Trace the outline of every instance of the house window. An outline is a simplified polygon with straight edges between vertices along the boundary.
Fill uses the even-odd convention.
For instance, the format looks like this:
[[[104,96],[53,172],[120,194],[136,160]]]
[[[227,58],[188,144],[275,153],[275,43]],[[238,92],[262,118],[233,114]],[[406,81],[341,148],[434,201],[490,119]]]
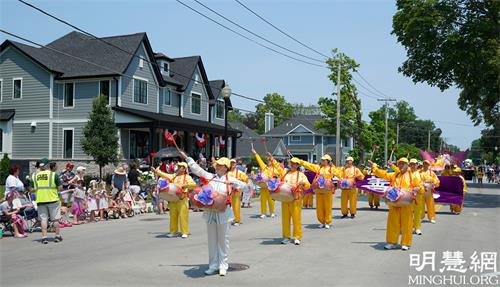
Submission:
[[[168,74],[169,72],[169,63],[167,62],[163,62],[162,72],[165,72],[163,73]]]
[[[134,79],[134,102],[136,103],[147,104],[147,81],[136,79]]]
[[[201,95],[197,94],[191,94],[191,113],[196,114],[201,114]]]
[[[171,93],[170,89],[166,88],[164,89],[163,89],[164,105],[171,106]]]
[[[291,139],[291,141],[301,141],[301,136],[292,136]]]
[[[99,91],[100,96],[102,96],[106,98],[108,103],[109,103],[110,93],[110,81],[108,80],[104,80],[106,81],[100,81],[100,93]]]
[[[66,108],[70,108],[74,107],[74,83],[65,83],[64,86],[64,92],[63,107]]]
[[[195,83],[193,84],[198,84],[200,80],[199,75],[196,73],[194,77]]]
[[[144,66],[144,58],[143,60],[142,55],[139,60],[139,68],[141,68],[141,70]]]
[[[16,99],[21,99],[22,97],[22,78],[14,78],[13,81],[13,98]]]
[[[71,129],[66,129],[68,130],[63,130],[63,158],[73,158],[73,130]]]
[[[216,117],[220,119],[224,119],[225,109],[225,102],[222,100],[218,100],[216,103]]]
[[[149,152],[149,133],[147,132],[130,130],[130,159],[143,158],[147,157]]]

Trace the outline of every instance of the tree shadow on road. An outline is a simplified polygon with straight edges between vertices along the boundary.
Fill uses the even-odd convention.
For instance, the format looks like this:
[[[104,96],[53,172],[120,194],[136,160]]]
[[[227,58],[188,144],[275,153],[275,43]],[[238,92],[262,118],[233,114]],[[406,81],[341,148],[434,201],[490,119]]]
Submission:
[[[358,241],[354,241],[350,243],[359,244],[369,244],[373,249],[380,250],[385,250],[384,247],[387,244],[384,242],[366,242]]]
[[[187,277],[192,278],[202,278],[208,276],[204,274],[204,271],[208,269],[208,264],[201,264],[199,265],[173,265],[171,266],[182,267],[186,267],[190,268],[183,271],[183,272]]]
[[[282,240],[281,238],[253,238],[256,240],[262,240],[260,244],[263,245],[280,245]]]
[[[499,208],[500,206],[500,193],[499,195],[495,194],[479,194],[475,193],[471,194],[467,193],[464,198],[464,208]]]

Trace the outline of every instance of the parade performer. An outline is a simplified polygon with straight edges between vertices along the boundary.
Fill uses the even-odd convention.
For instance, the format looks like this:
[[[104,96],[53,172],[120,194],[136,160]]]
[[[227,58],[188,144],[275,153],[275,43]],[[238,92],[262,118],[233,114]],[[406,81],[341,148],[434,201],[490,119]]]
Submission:
[[[207,225],[209,257],[209,267],[204,273],[210,275],[215,274],[218,270],[220,276],[226,276],[228,268],[229,234],[230,223],[233,219],[233,214],[230,206],[226,206],[225,212],[219,212],[212,209],[204,211],[203,217]],[[234,178],[228,176],[228,172],[231,166],[230,160],[224,157],[217,159],[215,167],[216,173],[214,174],[207,172],[196,163],[192,158],[187,156],[184,152],[180,151],[181,157],[186,160],[192,173],[208,181],[208,183],[216,192],[230,194],[233,188],[242,190],[246,187],[245,183]]]
[[[386,242],[388,243],[383,247],[388,250],[396,248],[398,242],[399,234],[402,233],[401,244],[402,250],[407,250],[410,248],[412,241],[413,215],[413,204],[408,204],[410,205],[398,207],[394,206],[389,206],[389,212],[387,220]],[[400,172],[389,173],[377,167],[377,165],[370,161],[368,161],[372,168],[372,173],[376,176],[390,181],[390,186],[394,188],[413,190],[414,187],[420,185],[419,179],[414,177],[408,166],[409,160],[403,157],[396,161]]]
[[[367,192],[368,197],[368,201],[370,209],[374,209],[372,208],[378,209],[380,206],[380,195],[375,193]],[[370,173],[372,172],[365,167],[362,171],[362,172],[364,176],[372,174]]]
[[[305,174],[299,171],[300,163],[301,163],[300,159],[294,157],[290,161],[290,170],[284,170],[276,160],[272,159],[275,168],[280,176],[282,183],[287,183],[291,185],[296,189],[295,196],[295,200],[289,203],[282,202],[282,233],[283,237],[282,244],[286,244],[291,242],[291,238],[290,234],[291,229],[290,220],[292,220],[293,226],[293,243],[296,245],[300,245],[302,238],[302,224],[301,220],[302,210],[302,196],[303,190],[310,188],[310,184]]]
[[[465,180],[461,174],[462,174],[462,170],[458,167],[454,166],[446,166],[449,167],[444,169],[441,173],[442,176],[453,176],[460,177],[463,183],[463,189],[464,197],[467,190],[467,186]],[[463,202],[462,205],[452,204],[450,204],[450,211],[454,214],[460,214],[463,208]]]
[[[266,187],[260,187],[260,192],[261,214],[260,218],[266,218],[267,211],[267,207],[269,207],[270,217],[273,218],[275,217],[275,209],[274,200],[270,196],[270,190]],[[257,162],[260,168],[262,174],[264,174],[271,178],[277,176],[278,176],[277,171],[274,167],[271,158],[268,158],[267,166],[257,152],[252,148],[252,152],[255,156]]]
[[[178,236],[178,228],[180,222],[181,238],[187,238],[189,234],[188,220],[189,210],[188,192],[193,189],[196,185],[194,181],[187,171],[189,165],[185,162],[179,162],[177,165],[177,170],[175,174],[170,174],[162,172],[159,168],[151,170],[159,176],[168,179],[168,181],[177,185],[182,189],[182,198],[178,201],[168,203],[170,219],[170,231],[166,236],[170,238]]]
[[[307,209],[311,209],[313,208],[314,198],[314,193],[311,191],[312,192],[304,193],[303,200],[303,208]]]
[[[241,191],[237,189],[233,189],[231,196],[232,209],[233,209],[234,216],[234,220],[232,224],[235,226],[239,226],[241,221]],[[236,159],[232,159],[230,160],[231,166],[230,170],[228,173],[229,176],[239,180],[243,182],[248,183],[248,176],[237,168]]]
[[[325,193],[316,192],[316,210],[317,218],[320,223],[319,227],[329,229],[332,222],[332,200],[333,191]],[[307,169],[311,171],[316,173],[315,180],[322,176],[324,180],[330,180],[334,177],[337,170],[335,166],[331,165],[332,159],[329,154],[324,154],[321,159],[322,160],[320,165],[313,164],[303,160],[300,160],[300,164]]]
[[[439,179],[435,173],[429,168],[431,164],[429,160],[424,160],[422,169],[420,172],[421,179],[424,184],[428,189],[424,195],[424,200],[425,206],[427,210],[427,216],[429,221],[434,224],[436,223],[435,218],[436,220],[435,205],[434,201],[433,192],[434,188],[439,187],[440,183]],[[422,220],[425,216],[425,211],[424,209],[421,215]]]
[[[341,206],[342,218],[346,218],[350,212],[351,218],[355,218],[357,207],[357,200],[356,179],[360,180],[364,179],[364,175],[357,167],[353,165],[353,161],[354,161],[352,157],[346,157],[346,166],[336,172],[342,190],[341,197]],[[342,186],[342,182],[347,185]]]
[[[414,205],[413,226],[414,230],[414,234],[422,235],[421,226],[421,215],[424,209],[424,195],[425,189],[423,185],[423,181],[421,179],[420,175],[420,171],[418,168],[418,160],[414,158],[409,160],[409,165],[414,178],[417,178],[420,183],[419,187],[419,191],[417,192],[415,201]]]

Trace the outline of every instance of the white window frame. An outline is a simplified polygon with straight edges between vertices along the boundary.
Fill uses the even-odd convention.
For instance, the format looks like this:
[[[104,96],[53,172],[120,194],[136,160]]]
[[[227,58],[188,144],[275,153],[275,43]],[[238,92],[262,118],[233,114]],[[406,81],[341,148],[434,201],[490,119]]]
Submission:
[[[200,82],[200,77],[198,73],[196,72],[195,71],[194,78],[194,83],[195,85],[200,84],[201,80]]]
[[[163,100],[163,105],[166,106],[171,107],[172,105],[172,91],[168,88],[163,88],[163,96],[162,94]],[[165,97],[165,93],[168,92],[169,96],[169,104],[166,104]]]
[[[169,75],[170,71],[170,63],[166,61],[162,61],[161,64],[161,73],[167,75]],[[167,67],[167,69],[165,72],[164,67],[166,63]]]
[[[21,100],[23,97],[23,78],[21,77],[16,77],[12,79],[12,99],[15,100]],[[14,84],[16,80],[20,80],[21,81],[20,90],[20,96],[21,97],[17,98],[14,97],[15,93],[15,84]]]
[[[149,87],[149,83],[148,79],[140,77],[134,76],[133,75],[132,86],[132,100],[134,104],[144,105],[147,106],[148,104],[148,97]],[[135,99],[135,80],[145,81],[146,83],[146,103],[136,102]]]
[[[2,102],[3,98],[3,78],[0,78],[0,102]]]
[[[200,93],[195,92],[191,92],[190,99],[190,113],[196,115],[201,115],[202,113],[202,105],[201,107],[202,101],[202,94]],[[193,95],[196,95],[200,97],[200,113],[197,113],[193,112]]]
[[[215,115],[216,119],[221,119],[222,121],[225,117],[225,101],[220,99],[217,99],[215,106]],[[221,102],[223,106],[223,108],[222,117],[218,117],[217,114],[217,105],[220,101]]]
[[[293,142],[298,142],[302,141],[302,136],[298,135],[291,135],[290,137],[290,141]],[[298,137],[299,138],[298,140],[294,139],[294,137]]]
[[[74,82],[67,82],[63,84],[63,109],[74,109],[76,104],[76,83]],[[65,105],[66,93],[66,85],[68,84],[72,84],[73,86],[73,105],[71,106],[67,106]]]
[[[75,147],[75,131],[74,127],[69,127],[71,128],[62,128],[62,154],[61,158],[64,159],[74,159],[75,155],[74,153]],[[68,131],[66,130],[71,130],[72,132],[72,153],[71,158],[65,158],[64,155],[66,149],[65,146],[66,141],[65,140],[65,131]]]
[[[112,92],[111,85],[111,80],[107,79],[109,80],[99,80],[98,85],[98,96],[102,95],[101,94],[101,82],[106,81],[108,81],[108,89],[109,99],[108,106],[111,106],[111,101],[112,103],[111,96],[111,90]]]
[[[144,67],[144,60],[142,56],[139,56],[139,63],[138,65],[140,69],[143,69]]]

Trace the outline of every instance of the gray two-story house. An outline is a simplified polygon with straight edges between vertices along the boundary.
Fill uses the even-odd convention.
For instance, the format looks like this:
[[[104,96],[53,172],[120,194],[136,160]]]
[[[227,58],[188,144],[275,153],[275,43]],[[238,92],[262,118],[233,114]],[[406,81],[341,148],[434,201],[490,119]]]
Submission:
[[[154,53],[146,33],[105,37],[101,41],[77,32],[72,32],[40,48],[6,40],[0,47],[0,155],[8,154],[10,158],[20,160],[34,160],[44,157],[56,160],[90,160],[80,146],[84,126],[92,107],[92,101],[99,95],[107,97],[119,130],[120,154],[123,159],[143,158],[167,145],[164,135],[166,131],[177,131],[177,144],[194,156],[203,153],[207,157],[224,152],[220,140],[224,135],[225,102],[219,93],[226,83],[222,80],[210,82],[200,56],[171,58],[162,53]],[[230,128],[228,143],[224,145],[230,156],[235,154],[237,130]],[[207,137],[207,145],[200,147],[195,143],[194,133],[203,134]]]

